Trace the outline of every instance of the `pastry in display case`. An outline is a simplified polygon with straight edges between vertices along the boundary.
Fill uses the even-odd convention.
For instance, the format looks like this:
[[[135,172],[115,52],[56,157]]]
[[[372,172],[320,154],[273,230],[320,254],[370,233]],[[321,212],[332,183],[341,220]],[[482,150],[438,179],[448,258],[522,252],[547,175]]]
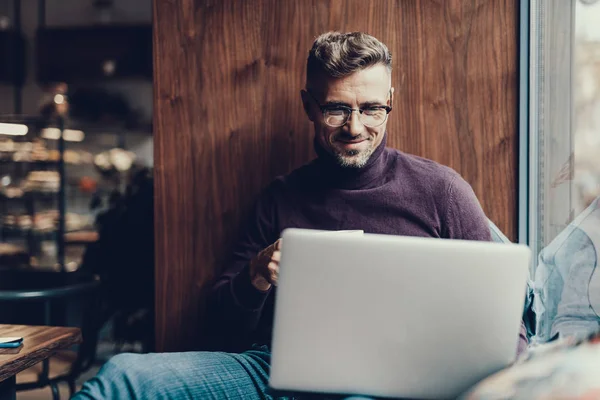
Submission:
[[[17,268],[24,266],[29,264],[29,256],[25,248],[14,244],[6,243],[0,243],[0,265]]]
[[[59,190],[60,181],[60,177],[57,171],[30,171],[27,175],[22,186],[22,190],[25,192],[46,192],[57,193]]]

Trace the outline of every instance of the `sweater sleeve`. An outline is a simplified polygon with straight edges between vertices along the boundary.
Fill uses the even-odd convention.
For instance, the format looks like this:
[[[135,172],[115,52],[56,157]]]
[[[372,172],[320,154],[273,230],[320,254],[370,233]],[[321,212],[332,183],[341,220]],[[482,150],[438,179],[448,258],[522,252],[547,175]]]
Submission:
[[[446,202],[444,223],[442,231],[442,237],[453,239],[472,240],[491,241],[491,233],[487,218],[484,213],[478,200],[470,185],[457,174],[452,177],[448,185],[446,195]]]
[[[222,274],[218,277],[213,286],[208,301],[209,334],[219,337],[219,341],[242,341],[250,335],[256,328],[261,317],[264,304],[271,291],[261,292],[252,285],[249,273],[249,263],[259,252],[273,243],[278,239],[280,233],[276,231],[275,205],[271,191],[268,187],[260,196],[243,229],[239,240],[234,246],[230,261]]]
[[[492,241],[491,232],[489,223],[474,192],[469,184],[463,179],[457,175],[452,178],[448,188],[447,194],[446,225],[446,237],[452,239]],[[524,352],[528,345],[527,333],[524,322],[522,320],[517,350],[518,355]]]

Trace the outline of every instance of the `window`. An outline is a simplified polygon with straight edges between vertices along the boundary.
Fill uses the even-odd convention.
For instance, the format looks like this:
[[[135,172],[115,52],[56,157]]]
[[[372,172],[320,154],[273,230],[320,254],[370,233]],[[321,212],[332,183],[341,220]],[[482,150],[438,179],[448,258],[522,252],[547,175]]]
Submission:
[[[585,332],[600,328],[600,272],[596,275],[597,253],[600,253],[600,116],[600,9],[599,0],[530,0],[529,5],[529,16],[524,17],[529,24],[528,128],[527,151],[520,156],[527,157],[527,168],[522,176],[527,176],[527,200],[521,210],[528,216],[522,220],[521,241],[528,242],[537,258],[533,262],[534,290],[535,294],[534,309],[538,315],[537,336],[543,342],[560,335]]]

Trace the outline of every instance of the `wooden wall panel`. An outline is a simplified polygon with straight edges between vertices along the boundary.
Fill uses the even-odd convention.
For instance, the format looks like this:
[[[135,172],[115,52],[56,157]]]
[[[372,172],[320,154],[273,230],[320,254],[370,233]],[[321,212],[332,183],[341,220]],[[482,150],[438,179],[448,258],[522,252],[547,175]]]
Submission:
[[[389,46],[394,58],[395,105],[389,123],[390,146],[439,161],[456,169],[472,184],[487,214],[513,239],[516,235],[517,75],[517,3],[513,0],[245,0],[154,0],[156,220],[157,347],[160,351],[190,349],[197,343],[204,290],[220,268],[238,228],[238,223],[259,190],[278,174],[282,174],[312,158],[312,128],[303,113],[299,92],[304,83],[305,58],[315,36],[329,30],[370,32]]]

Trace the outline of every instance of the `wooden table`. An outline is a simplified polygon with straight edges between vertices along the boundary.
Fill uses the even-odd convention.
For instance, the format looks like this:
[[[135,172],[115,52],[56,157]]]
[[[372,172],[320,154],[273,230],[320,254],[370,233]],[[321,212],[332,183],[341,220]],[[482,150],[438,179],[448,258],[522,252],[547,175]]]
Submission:
[[[16,399],[16,375],[20,372],[50,357],[59,350],[68,348],[73,345],[82,342],[81,332],[79,328],[39,326],[7,325],[0,325],[0,337],[24,337],[23,345],[15,349],[0,349],[0,400],[12,400]]]

